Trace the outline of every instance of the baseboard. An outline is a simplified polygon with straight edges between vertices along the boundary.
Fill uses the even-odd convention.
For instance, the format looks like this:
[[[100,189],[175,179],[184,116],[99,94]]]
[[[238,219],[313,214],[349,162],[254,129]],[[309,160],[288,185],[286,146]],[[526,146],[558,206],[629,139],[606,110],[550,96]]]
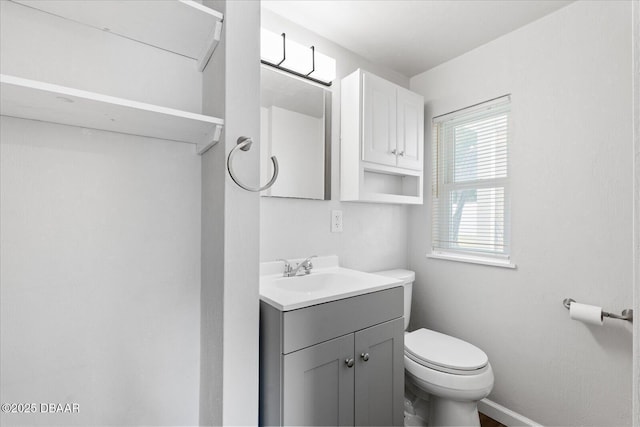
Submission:
[[[542,427],[542,425],[492,401],[486,398],[478,402],[478,411],[499,422],[509,427],[523,426],[530,427]]]

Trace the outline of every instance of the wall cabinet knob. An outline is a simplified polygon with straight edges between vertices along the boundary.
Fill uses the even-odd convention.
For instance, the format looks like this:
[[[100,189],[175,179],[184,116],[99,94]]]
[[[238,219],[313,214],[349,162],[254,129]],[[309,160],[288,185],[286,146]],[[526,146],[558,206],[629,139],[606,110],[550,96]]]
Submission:
[[[361,357],[364,362],[365,360],[365,362],[369,360],[370,356],[368,353],[361,353],[360,357]]]
[[[405,153],[404,149],[402,152],[401,150],[398,154],[399,156],[404,157]]]
[[[397,153],[397,151],[398,150],[395,149],[391,150],[391,153],[394,155],[398,154]]]
[[[347,367],[352,368],[354,365],[354,359],[352,358],[347,358],[345,361],[345,365],[346,363]]]

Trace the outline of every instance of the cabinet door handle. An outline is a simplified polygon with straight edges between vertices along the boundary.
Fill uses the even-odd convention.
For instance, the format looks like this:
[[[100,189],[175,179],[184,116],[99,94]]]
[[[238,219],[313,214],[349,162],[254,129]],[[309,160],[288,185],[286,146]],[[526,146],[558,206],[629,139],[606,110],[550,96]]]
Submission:
[[[365,360],[365,362],[369,360],[370,356],[368,353],[361,353],[360,357],[361,357],[364,362]]]
[[[404,149],[402,152],[401,150],[398,154],[399,156],[404,157],[405,153]]]
[[[346,364],[348,368],[352,368],[354,365],[354,359],[352,358],[348,358],[345,360],[345,364]]]
[[[392,149],[394,150],[391,150],[391,154],[396,155],[397,154],[397,150],[396,149]]]

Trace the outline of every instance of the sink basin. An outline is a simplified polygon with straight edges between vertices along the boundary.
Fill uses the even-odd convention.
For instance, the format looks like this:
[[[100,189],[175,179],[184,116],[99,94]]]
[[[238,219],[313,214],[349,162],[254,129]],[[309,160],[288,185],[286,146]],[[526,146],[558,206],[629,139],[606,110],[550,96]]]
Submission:
[[[302,276],[288,277],[283,277],[281,273],[277,274],[268,274],[260,276],[260,298],[271,305],[282,311],[287,311],[336,300],[382,290],[401,285],[402,283],[396,279],[335,266],[312,270],[311,274]]]
[[[331,290],[337,290],[342,286],[344,286],[344,276],[336,273],[317,273],[304,276],[288,277],[283,277],[274,280],[272,286],[287,292],[303,293],[324,292]]]

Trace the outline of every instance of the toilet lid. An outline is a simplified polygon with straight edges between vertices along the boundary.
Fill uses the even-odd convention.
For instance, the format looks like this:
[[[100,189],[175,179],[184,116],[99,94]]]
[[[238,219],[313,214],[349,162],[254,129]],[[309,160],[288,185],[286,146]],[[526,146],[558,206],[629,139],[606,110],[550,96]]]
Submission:
[[[444,368],[448,370],[467,371],[479,370],[488,364],[488,356],[481,350],[475,346],[464,341],[438,332],[426,329],[420,329],[405,335],[405,351],[418,363],[422,362],[426,365],[433,365]]]

